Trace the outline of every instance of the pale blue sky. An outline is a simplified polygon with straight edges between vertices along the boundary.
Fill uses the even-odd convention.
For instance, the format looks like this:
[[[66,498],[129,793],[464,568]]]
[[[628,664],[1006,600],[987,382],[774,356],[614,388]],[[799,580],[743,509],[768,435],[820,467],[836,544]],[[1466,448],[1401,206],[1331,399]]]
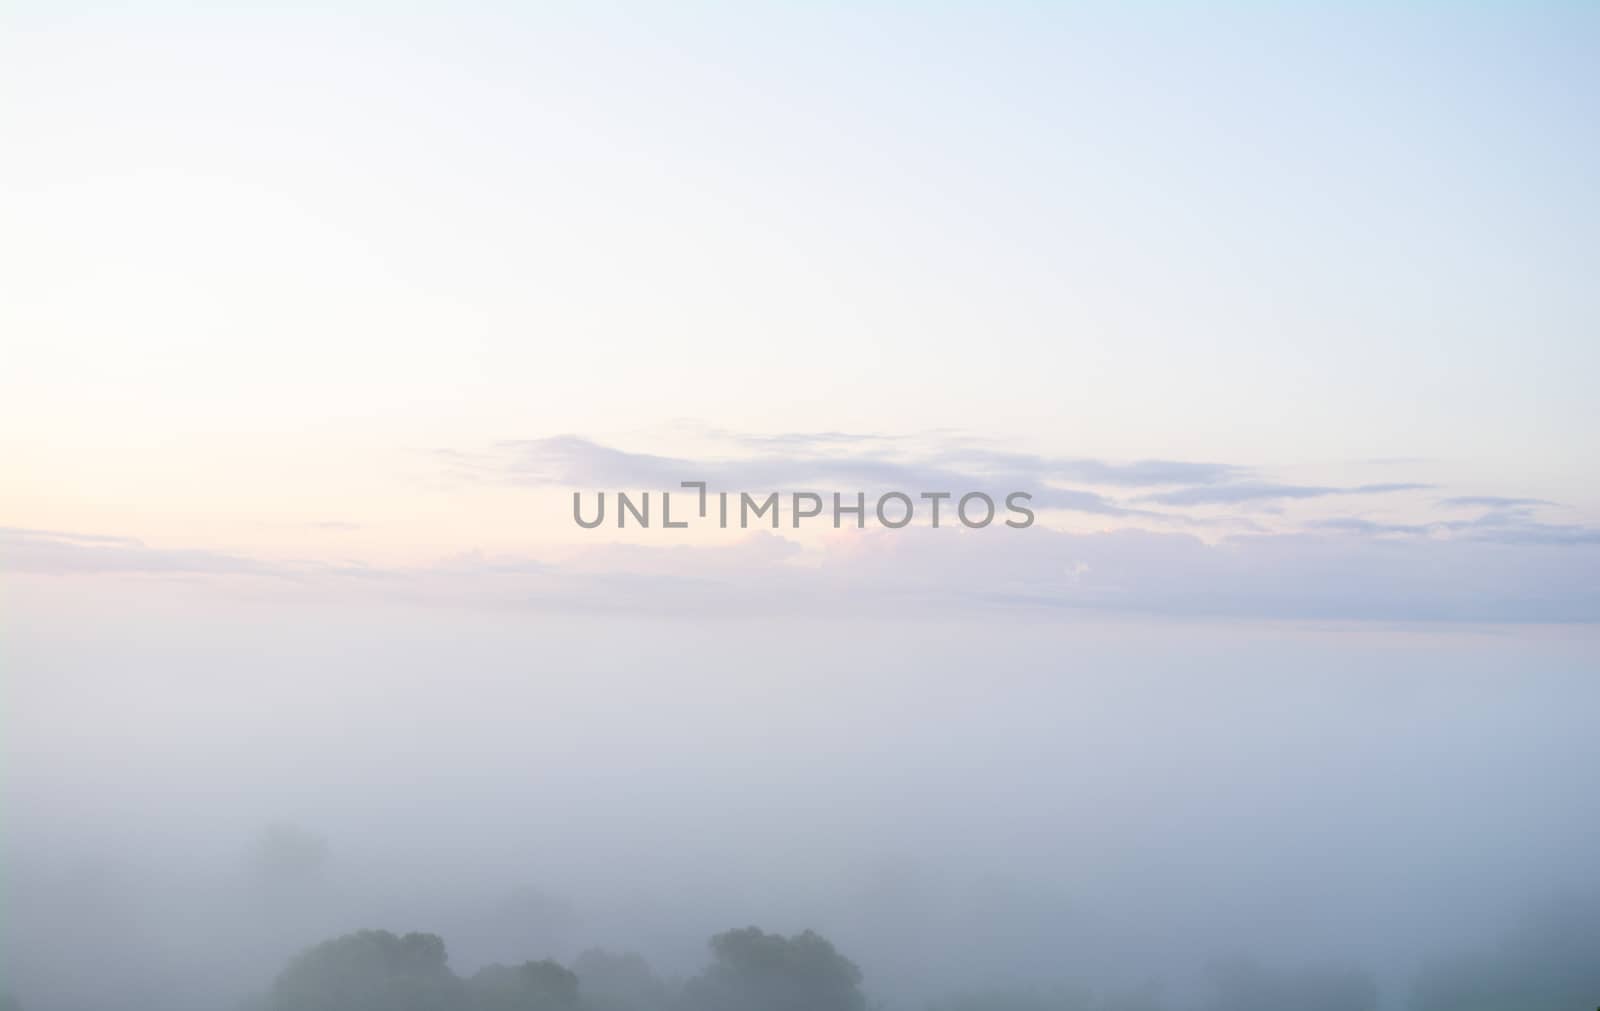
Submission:
[[[414,453],[568,434],[676,458],[707,451],[680,422],[747,435],[825,431],[901,435],[943,430],[1049,456],[1218,461],[1317,486],[1408,480],[1440,485],[1439,495],[1529,496],[1558,503],[1562,524],[1600,520],[1596,339],[1596,8],[1578,4],[1331,8],[1043,5],[993,7],[830,6],[384,9],[260,12],[171,8],[20,10],[0,52],[6,158],[0,420],[9,526],[154,538],[164,546],[273,550],[377,559],[516,545],[549,511],[439,484]],[[319,540],[281,531],[333,521],[382,533]],[[1427,523],[1430,496],[1384,519]],[[1416,461],[1400,475],[1373,458]]]

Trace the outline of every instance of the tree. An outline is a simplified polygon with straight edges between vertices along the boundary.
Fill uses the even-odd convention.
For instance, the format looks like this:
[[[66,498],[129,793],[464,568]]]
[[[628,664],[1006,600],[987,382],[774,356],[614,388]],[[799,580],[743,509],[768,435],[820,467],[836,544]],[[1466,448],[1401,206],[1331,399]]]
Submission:
[[[858,966],[837,952],[830,942],[810,930],[788,938],[751,927],[718,934],[710,940],[714,963],[685,986],[684,1005],[694,1011],[864,1011],[867,1002],[860,988],[862,976]]]
[[[517,968],[497,964],[487,966],[470,978],[467,987],[474,1011],[576,1011],[581,1005],[579,997],[579,976],[554,961],[528,961]]]
[[[670,987],[655,975],[644,958],[634,953],[618,954],[599,949],[590,949],[579,956],[573,965],[585,1006],[593,1011],[659,1011],[671,1003]]]
[[[390,932],[369,930],[353,933],[315,946],[292,960],[275,982],[266,1002],[270,1011],[460,1011],[466,1004],[465,986],[448,968],[444,942],[435,935],[414,933],[399,937]]]
[[[1420,973],[1414,985],[1411,1000],[1412,1011],[1499,1011],[1510,1007],[1522,1011],[1554,1011],[1595,1006],[1600,992],[1600,893],[1592,896],[1573,896],[1551,901],[1533,910],[1523,923],[1491,950],[1465,953],[1432,963]]]

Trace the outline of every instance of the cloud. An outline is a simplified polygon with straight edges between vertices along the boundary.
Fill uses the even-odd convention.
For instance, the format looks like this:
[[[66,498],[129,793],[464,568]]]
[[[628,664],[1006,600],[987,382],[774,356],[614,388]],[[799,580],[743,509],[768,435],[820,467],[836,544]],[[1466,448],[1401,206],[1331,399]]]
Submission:
[[[741,434],[730,433],[725,430],[712,430],[712,433],[750,447],[764,449],[802,450],[810,452],[836,449],[842,446],[857,446],[887,444],[904,441],[907,437],[898,436],[831,431],[804,433],[782,433],[773,435]]]
[[[1551,524],[1533,520],[1526,506],[1489,511],[1472,520],[1447,522],[1442,525],[1468,539],[1513,544],[1579,545],[1600,543],[1600,529],[1581,525]]]
[[[983,491],[999,502],[1011,491],[1028,491],[1036,511],[1058,510],[1127,521],[1161,529],[1199,529],[1266,532],[1251,516],[1273,516],[1277,533],[1292,532],[1287,503],[1432,490],[1437,486],[1414,480],[1342,485],[1287,483],[1260,476],[1261,468],[1229,463],[1149,459],[1131,462],[1045,456],[976,443],[953,432],[902,436],[831,431],[763,436],[699,429],[716,443],[737,449],[725,455],[696,458],[627,451],[576,435],[501,442],[482,454],[443,450],[438,457],[458,477],[517,485],[568,487],[589,490],[682,490],[682,481],[704,481],[711,491],[880,493],[892,490],[908,493]],[[1470,520],[1388,522],[1361,516],[1312,519],[1298,525],[1303,532],[1358,534],[1370,537],[1433,536],[1513,543],[1588,544],[1596,534],[1589,527],[1537,524],[1526,512],[1547,500],[1507,496],[1456,496],[1436,500],[1443,507],[1492,507],[1490,512]],[[1232,507],[1228,513],[1186,511],[1201,507]]]
[[[272,570],[269,566],[242,556],[197,549],[154,549],[133,538],[14,528],[0,528],[0,567],[9,572],[48,573],[138,573],[176,575],[191,574],[264,574]]]
[[[1381,494],[1430,489],[1433,485],[1423,483],[1401,482],[1367,484],[1351,487],[1279,484],[1268,482],[1239,482],[1216,485],[1191,486],[1145,496],[1141,500],[1172,506],[1188,506],[1305,499],[1344,495]]]
[[[776,435],[736,433],[726,429],[683,423],[684,427],[700,435],[743,448],[806,454],[836,454],[842,450],[909,451],[920,447],[943,466],[1032,473],[1044,480],[1064,480],[1111,486],[1137,488],[1181,484],[1206,484],[1243,478],[1249,469],[1222,463],[1150,459],[1119,463],[1085,458],[1050,457],[995,449],[991,443],[976,441],[955,430],[943,429],[910,434],[857,433],[834,431],[784,433]]]
[[[473,463],[481,479],[591,489],[676,490],[682,481],[705,481],[712,491],[986,491],[998,498],[1010,489],[1030,491],[1035,508],[1067,510],[1124,521],[1129,528],[1090,535],[1052,531],[869,531],[831,542],[820,554],[780,548],[781,538],[720,548],[599,547],[567,564],[586,583],[567,582],[562,599],[606,607],[695,606],[737,611],[822,606],[879,607],[894,611],[980,607],[1114,609],[1180,615],[1517,621],[1600,621],[1600,530],[1538,523],[1527,512],[1537,499],[1480,496],[1443,499],[1441,505],[1491,507],[1477,517],[1399,522],[1358,515],[1293,522],[1282,513],[1285,502],[1402,494],[1436,487],[1416,480],[1327,486],[1274,481],[1255,466],[1155,459],[1125,462],[1023,453],[945,433],[905,437],[831,431],[763,436],[711,433],[727,454],[703,459],[629,452],[574,435],[503,443]],[[1202,525],[1235,531],[1214,544],[1174,529]],[[1195,519],[1181,510],[1201,506],[1235,507],[1231,514]],[[1273,514],[1278,530],[1264,530],[1249,515]],[[1169,507],[1170,513],[1138,508],[1140,502]]]
[[[141,542],[134,538],[106,535],[80,534],[58,531],[11,527],[0,527],[0,543],[20,543],[25,541],[56,540],[86,544],[119,545],[131,547],[141,546]]]
[[[1377,536],[1398,534],[1424,536],[1439,529],[1439,524],[1409,524],[1378,522],[1356,517],[1338,517],[1311,521],[1307,526],[1312,529]]]
[[[1128,488],[1154,487],[1177,484],[1210,484],[1237,479],[1247,474],[1247,469],[1228,464],[1154,459],[1120,463],[1083,458],[1059,458],[975,448],[954,448],[942,451],[938,457],[947,464],[981,472],[997,470],[1034,475],[1040,480],[1066,480]]]
[[[1453,507],[1507,508],[1526,506],[1552,506],[1557,504],[1546,499],[1491,496],[1458,496],[1438,499],[1438,504]]]
[[[1021,569],[1024,578],[1013,580],[1007,600],[1044,607],[1109,609],[1170,615],[1364,620],[1529,621],[1600,621],[1600,551],[1543,545],[1512,547],[1491,543],[1414,538],[1384,541],[1360,533],[1242,535],[1209,545],[1187,535],[1124,531],[1097,535],[1051,534],[1032,550],[1036,558],[1060,560],[1063,570]],[[1073,578],[1064,576],[1069,559]]]
[[[1426,533],[1427,528],[1326,520],[1320,532],[1234,535],[1211,545],[1189,534],[1130,529],[1084,535],[1044,529],[967,531],[961,528],[850,531],[810,550],[767,530],[707,546],[600,543],[559,560],[466,553],[420,567],[286,566],[207,552],[131,548],[118,538],[8,533],[0,543],[9,570],[77,575],[204,578],[290,593],[369,596],[444,605],[537,611],[746,616],[804,614],[946,616],[986,609],[1038,614],[1061,610],[1126,612],[1181,617],[1500,622],[1600,622],[1600,536],[1591,530],[1476,527],[1477,537],[1377,536]],[[36,549],[15,566],[19,542]]]
[[[1047,483],[1069,474],[1113,474],[1126,483],[1138,474],[1149,480],[1221,473],[1218,465],[1149,461],[1125,466],[1087,461],[1055,461],[1036,456],[970,449],[939,451],[910,456],[890,456],[883,453],[835,453],[818,455],[806,452],[701,460],[619,450],[572,434],[548,438],[502,442],[493,453],[474,458],[452,451],[444,459],[459,472],[466,469],[485,479],[514,483],[595,489],[679,489],[683,481],[704,481],[712,491],[831,490],[876,493],[895,489],[914,496],[924,492],[986,492],[999,501],[1012,491],[1029,491],[1035,508],[1066,510],[1103,516],[1156,518],[1161,514],[1124,504],[1096,491],[1060,487]],[[791,436],[796,445],[814,450],[816,437]]]
[[[1337,494],[1383,494],[1419,490],[1426,490],[1434,488],[1433,484],[1410,482],[1392,482],[1388,483],[1372,483],[1338,490]]]
[[[1082,459],[1062,461],[1057,466],[1063,475],[1088,482],[1133,487],[1145,487],[1172,484],[1186,484],[1207,485],[1234,479],[1247,472],[1244,468],[1216,463],[1157,460],[1145,460],[1122,464]]]
[[[1544,500],[1507,496],[1457,496],[1438,500],[1449,508],[1480,507],[1478,515],[1398,520],[1357,514],[1296,520],[1284,502],[1415,492],[1433,486],[1402,481],[1346,486],[1280,483],[1237,464],[1147,460],[1129,463],[1043,456],[961,441],[820,432],[719,439],[743,450],[704,459],[628,451],[575,435],[503,442],[480,452],[441,450],[435,457],[456,478],[519,487],[679,491],[683,481],[705,481],[713,492],[989,492],[998,503],[1011,490],[1029,491],[1038,510],[1068,510],[1116,521],[1122,528],[1084,535],[1049,528],[967,530],[961,527],[817,531],[823,540],[791,541],[780,531],[729,531],[712,545],[592,543],[552,558],[461,553],[421,567],[383,567],[315,562],[286,563],[203,549],[154,548],[127,537],[0,527],[0,566],[8,573],[166,577],[241,582],[299,593],[374,594],[437,603],[550,610],[781,614],[808,610],[921,614],[984,608],[1121,610],[1168,615],[1478,621],[1600,621],[1600,527],[1539,522],[1532,513]],[[1131,490],[1174,512],[1147,511],[1116,495]],[[1187,506],[1232,506],[1220,516],[1189,517]],[[1226,535],[1209,542],[1184,531],[1201,528]]]
[[[1489,511],[1469,520],[1445,520],[1416,524],[1379,522],[1357,517],[1343,517],[1313,521],[1306,526],[1316,529],[1380,536],[1391,535],[1426,536],[1448,535],[1461,539],[1488,543],[1562,545],[1600,544],[1600,528],[1578,525],[1547,524],[1533,520],[1526,506]],[[1533,500],[1497,499],[1501,502],[1520,502]]]

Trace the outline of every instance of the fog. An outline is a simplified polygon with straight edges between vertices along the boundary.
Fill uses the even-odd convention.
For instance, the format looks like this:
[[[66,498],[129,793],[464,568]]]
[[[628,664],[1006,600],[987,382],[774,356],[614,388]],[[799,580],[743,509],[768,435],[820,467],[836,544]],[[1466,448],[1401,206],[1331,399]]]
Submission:
[[[813,929],[859,967],[865,996],[884,1008],[1011,1007],[984,993],[1038,993],[1068,1008],[1085,993],[1176,1009],[1241,1007],[1299,973],[1347,973],[1372,983],[1382,1008],[1468,1006],[1420,1002],[1474,952],[1513,950],[1519,932],[1561,922],[1592,924],[1600,889],[1600,755],[1595,634],[1589,627],[1195,621],[989,611],[921,618],[643,618],[223,592],[203,583],[42,578],[12,580],[4,631],[4,987],[29,1011],[232,1008],[260,999],[296,952],[360,928],[439,935],[455,973],[549,958],[570,967],[589,949],[642,955],[671,1007],[688,1006],[713,934],[753,925],[786,937]],[[1576,928],[1572,972],[1593,975],[1595,935]]]
[[[80,4],[14,1],[0,15],[0,1011],[1571,1011],[1600,1007],[1600,284],[1600,4]]]

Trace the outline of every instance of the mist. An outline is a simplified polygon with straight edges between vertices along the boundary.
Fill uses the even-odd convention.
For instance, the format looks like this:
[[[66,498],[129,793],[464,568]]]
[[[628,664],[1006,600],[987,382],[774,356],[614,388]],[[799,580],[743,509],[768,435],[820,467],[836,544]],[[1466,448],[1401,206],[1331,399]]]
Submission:
[[[1453,958],[1502,945],[1533,918],[1592,910],[1600,886],[1595,635],[1589,627],[1226,621],[986,612],[963,617],[666,619],[252,595],[154,579],[100,595],[72,578],[32,577],[8,605],[5,641],[5,985],[29,1011],[236,1008],[267,993],[292,956],[359,929],[438,934],[455,973],[546,958],[570,967],[592,949],[640,955],[670,1001],[707,964],[710,937],[747,925],[790,937],[812,929],[860,969],[862,993],[884,1008],[1001,1007],[1030,993],[1047,1008],[1128,994],[1166,1008],[1238,1007],[1322,971],[1369,981],[1378,1007],[1407,1008]]]
[[[80,4],[15,0],[0,21],[0,1011],[1570,1011],[1600,1007],[1600,284],[1600,4]]]

